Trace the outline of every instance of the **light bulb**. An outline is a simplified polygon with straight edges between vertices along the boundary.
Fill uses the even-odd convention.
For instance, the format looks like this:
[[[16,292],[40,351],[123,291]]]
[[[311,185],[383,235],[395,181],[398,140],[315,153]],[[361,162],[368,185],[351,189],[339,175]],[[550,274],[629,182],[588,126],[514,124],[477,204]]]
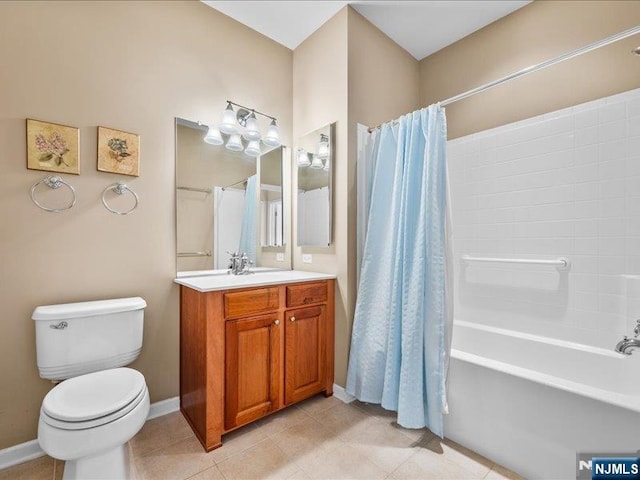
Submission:
[[[328,158],[329,154],[329,143],[327,135],[321,134],[321,138],[319,143],[318,144],[317,156],[322,160],[324,160]]]
[[[315,169],[320,169],[324,168],[324,165],[321,159],[316,155],[314,155],[311,163],[310,168]]]
[[[259,142],[258,140],[253,140],[248,143],[248,145],[245,150],[245,154],[246,154],[252,157],[256,157],[260,155],[261,153]]]
[[[307,152],[303,149],[299,148],[301,149],[298,149],[298,166],[302,167],[306,167],[310,165],[311,163],[308,156]]]
[[[239,129],[236,120],[236,116],[232,105],[229,101],[226,108],[223,112],[222,121],[219,126],[219,130],[223,133],[231,135],[239,133]]]
[[[206,136],[204,137],[204,141],[209,144],[214,145],[223,145],[224,141],[218,128],[214,126],[210,126],[208,130]]]
[[[231,135],[225,147],[229,150],[234,151],[242,151],[244,148],[239,134],[235,134]]]
[[[258,122],[253,111],[248,118],[247,116],[246,123],[246,129],[243,135],[245,139],[253,141],[257,141],[261,139],[261,134],[259,130]]]
[[[264,144],[270,147],[276,147],[280,146],[279,129],[274,118],[272,121],[268,128],[265,136],[262,140]]]

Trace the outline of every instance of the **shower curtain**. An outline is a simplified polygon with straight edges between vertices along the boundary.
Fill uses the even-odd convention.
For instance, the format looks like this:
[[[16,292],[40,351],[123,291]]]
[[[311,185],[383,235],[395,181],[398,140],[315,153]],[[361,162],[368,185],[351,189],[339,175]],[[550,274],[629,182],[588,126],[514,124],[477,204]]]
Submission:
[[[247,256],[255,266],[256,260],[256,218],[257,196],[256,198],[257,175],[253,175],[247,179],[244,202],[239,247],[238,252],[247,254]]]
[[[447,250],[446,123],[444,110],[437,104],[426,108],[401,117],[398,122],[384,124],[377,135],[369,163],[373,170],[369,193],[363,184],[369,204],[352,338],[346,391],[362,401],[381,404],[384,408],[398,412],[398,424],[408,428],[426,428],[443,437],[443,415],[447,410],[445,381],[447,372],[452,318],[450,279]]]

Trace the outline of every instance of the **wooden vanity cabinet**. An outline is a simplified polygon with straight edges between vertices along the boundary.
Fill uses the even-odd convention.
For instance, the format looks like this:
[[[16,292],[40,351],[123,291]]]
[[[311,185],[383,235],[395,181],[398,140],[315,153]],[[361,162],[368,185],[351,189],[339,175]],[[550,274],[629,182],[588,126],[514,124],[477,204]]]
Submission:
[[[183,414],[207,451],[222,446],[222,434],[321,392],[328,396],[333,394],[334,368],[334,279],[254,288],[202,292],[181,285],[180,360],[180,401]]]

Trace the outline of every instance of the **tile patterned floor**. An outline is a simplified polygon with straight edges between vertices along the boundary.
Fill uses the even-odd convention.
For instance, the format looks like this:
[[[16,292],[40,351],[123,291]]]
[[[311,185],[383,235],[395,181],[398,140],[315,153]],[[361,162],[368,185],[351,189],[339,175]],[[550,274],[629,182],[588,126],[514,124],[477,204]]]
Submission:
[[[458,479],[514,480],[520,477],[485,458],[453,442],[440,440],[427,430],[409,430],[399,427],[394,421],[394,415],[378,407],[357,402],[345,404],[333,397],[317,396],[224,436],[223,447],[208,453],[204,451],[179,412],[149,421],[130,444],[138,478],[152,480],[184,480],[315,479],[321,480],[359,479],[428,480]],[[63,463],[47,456],[1,471],[0,480],[58,480],[62,478]]]

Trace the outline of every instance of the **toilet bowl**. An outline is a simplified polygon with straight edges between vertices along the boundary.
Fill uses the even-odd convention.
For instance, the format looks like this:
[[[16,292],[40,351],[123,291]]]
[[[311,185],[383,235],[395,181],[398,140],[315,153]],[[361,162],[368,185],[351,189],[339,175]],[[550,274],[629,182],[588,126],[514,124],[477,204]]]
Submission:
[[[51,456],[66,461],[63,479],[133,479],[126,443],[142,428],[148,415],[150,403],[148,391],[143,374],[129,368],[117,368],[83,375],[68,380],[54,387],[43,400],[38,427],[38,436],[41,447]]]
[[[128,441],[138,433],[146,421],[150,406],[149,392],[143,375],[138,371],[125,367],[138,357],[142,347],[143,331],[143,311],[147,303],[140,297],[127,298],[36,307],[32,317],[36,325],[36,345],[38,369],[42,378],[60,382],[43,399],[38,425],[38,439],[41,447],[49,456],[65,461],[63,480],[122,480],[134,478],[135,474],[130,463]]]

